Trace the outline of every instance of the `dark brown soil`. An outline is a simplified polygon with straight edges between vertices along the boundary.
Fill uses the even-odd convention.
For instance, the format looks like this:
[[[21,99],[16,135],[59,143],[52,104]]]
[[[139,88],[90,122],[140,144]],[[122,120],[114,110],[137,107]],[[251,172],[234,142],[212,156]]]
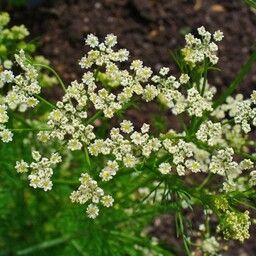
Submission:
[[[174,75],[177,71],[170,57],[169,50],[175,50],[184,44],[184,34],[188,32],[195,32],[196,28],[204,25],[211,33],[219,29],[224,32],[226,38],[220,43],[219,52],[220,60],[219,67],[223,70],[211,77],[211,82],[221,90],[230,84],[248,58],[256,42],[256,13],[241,1],[233,0],[159,0],[99,0],[95,1],[73,0],[57,0],[53,1],[45,1],[45,4],[33,9],[22,9],[13,13],[13,17],[16,23],[25,23],[31,32],[31,38],[38,37],[42,43],[39,51],[51,61],[53,66],[69,81],[79,77],[83,71],[78,67],[78,61],[85,52],[84,37],[89,33],[94,33],[102,39],[109,33],[113,33],[119,37],[119,46],[130,50],[132,59],[142,59],[146,65],[151,66],[155,71],[164,66],[169,66]],[[255,71],[250,73],[241,86],[243,91],[248,91],[247,87],[252,88],[256,81]]]
[[[64,78],[66,82],[80,78],[83,71],[78,67],[78,60],[85,54],[84,37],[89,33],[94,33],[102,39],[109,33],[113,33],[118,36],[120,48],[126,48],[130,51],[132,59],[142,59],[146,65],[151,67],[156,71],[164,66],[168,66],[175,76],[177,70],[170,56],[169,50],[175,50],[184,44],[184,34],[188,32],[196,33],[196,28],[204,25],[211,33],[219,29],[224,32],[225,37],[219,46],[219,53],[220,61],[218,66],[223,70],[210,76],[210,82],[222,91],[231,83],[244,63],[249,57],[256,42],[256,12],[249,8],[243,1],[233,0],[113,0],[56,0],[54,1],[46,1],[43,5],[33,8],[12,9],[5,8],[12,12],[13,23],[18,24],[25,24],[31,33],[31,39],[38,38],[42,43],[39,52],[51,61],[52,65]],[[172,241],[173,231],[173,221],[171,217],[165,216],[162,220],[160,227],[158,226],[154,234],[168,242]],[[228,256],[242,255],[247,256],[256,255],[256,248],[252,238],[243,245],[232,245],[232,251],[222,254]],[[247,94],[256,86],[256,64],[251,71],[241,85],[239,90]]]

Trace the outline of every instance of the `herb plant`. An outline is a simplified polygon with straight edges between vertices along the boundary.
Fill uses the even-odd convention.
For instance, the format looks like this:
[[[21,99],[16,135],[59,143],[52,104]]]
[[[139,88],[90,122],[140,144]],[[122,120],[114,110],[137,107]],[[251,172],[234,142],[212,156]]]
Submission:
[[[117,49],[117,37],[112,34],[107,35],[102,43],[93,33],[86,36],[85,43],[90,49],[78,62],[85,71],[80,81],[73,81],[67,87],[52,68],[28,56],[28,44],[21,48],[18,43],[12,51],[5,50],[1,57],[2,68],[0,72],[1,98],[0,104],[1,172],[1,222],[10,222],[16,229],[8,229],[9,224],[4,224],[0,229],[6,232],[5,237],[0,243],[6,253],[52,255],[179,255],[196,255],[199,251],[206,255],[218,255],[225,249],[223,241],[218,240],[220,235],[226,240],[237,240],[242,242],[250,236],[249,227],[253,223],[256,177],[255,165],[256,156],[252,154],[255,143],[251,135],[256,124],[256,90],[247,99],[241,94],[231,96],[256,59],[255,51],[236,78],[221,96],[217,94],[217,89],[208,83],[208,72],[216,72],[218,44],[224,36],[220,30],[210,34],[203,26],[197,29],[198,35],[186,34],[185,47],[172,55],[180,70],[180,77],[171,75],[168,67],[164,67],[156,74],[140,60],[133,60],[127,69],[121,69],[121,63],[128,61],[130,53],[125,49]],[[153,218],[163,214],[173,215],[177,236],[183,244],[183,250],[167,244],[149,235],[148,228]],[[178,122],[174,127],[162,125],[160,131],[154,120],[139,127],[129,115],[129,109],[139,109],[146,103],[149,109],[153,104],[160,106],[158,115],[164,115],[169,112]],[[63,97],[55,103],[48,100],[43,93],[40,79],[42,68],[52,72],[63,91]],[[7,13],[0,16],[0,49],[9,49],[9,41],[3,28],[7,23]],[[185,214],[189,211],[199,212],[201,223],[193,223]],[[41,237],[35,229],[40,228]],[[23,26],[23,37],[27,34]],[[20,241],[25,233],[25,239]]]

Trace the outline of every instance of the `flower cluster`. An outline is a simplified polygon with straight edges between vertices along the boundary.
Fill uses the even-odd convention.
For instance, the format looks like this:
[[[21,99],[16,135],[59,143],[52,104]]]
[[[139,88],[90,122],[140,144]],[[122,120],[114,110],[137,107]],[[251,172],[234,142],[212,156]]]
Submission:
[[[51,180],[51,176],[53,175],[53,171],[52,166],[54,166],[60,162],[61,162],[61,156],[57,153],[52,153],[49,159],[41,156],[41,154],[37,151],[33,151],[32,156],[35,161],[36,162],[32,162],[29,166],[29,164],[23,160],[19,161],[16,162],[16,164],[15,168],[18,173],[24,173],[29,171],[29,167],[31,169],[31,173],[28,176],[28,177],[30,181],[30,186],[34,187],[35,188],[40,188],[45,190],[43,191],[51,190],[53,185],[52,181]]]
[[[7,129],[6,126],[9,119],[8,114],[16,109],[21,112],[25,111],[29,108],[34,108],[39,103],[37,94],[39,94],[43,85],[47,82],[47,86],[53,85],[57,82],[56,78],[51,77],[46,74],[42,73],[39,67],[36,67],[30,63],[35,62],[42,64],[49,64],[47,60],[42,56],[28,57],[24,54],[28,55],[34,51],[37,46],[32,43],[26,43],[25,38],[30,34],[24,25],[8,27],[10,20],[9,14],[5,12],[0,12],[0,69],[0,90],[2,87],[0,98],[0,137],[4,143],[12,140],[13,135],[11,130]],[[18,65],[21,70],[19,75],[14,75],[18,70],[18,68],[13,72],[14,63]]]
[[[217,256],[217,252],[218,253],[220,249],[220,245],[218,241],[217,242],[216,237],[212,236],[208,238],[207,238],[202,242],[201,247],[202,252],[206,254],[204,255],[213,255]]]
[[[159,177],[147,187],[136,187],[133,191],[131,197],[142,196],[145,203],[151,204],[157,200],[173,200],[168,175],[177,179],[189,172],[194,173],[202,172],[209,174],[208,179],[215,174],[220,175],[223,182],[218,188],[218,192],[243,191],[256,184],[256,173],[252,161],[245,159],[239,162],[234,161],[235,152],[247,144],[242,132],[249,121],[254,120],[254,112],[253,107],[256,101],[255,91],[249,100],[245,101],[239,96],[234,99],[230,97],[222,107],[213,110],[213,99],[216,89],[208,84],[206,74],[193,72],[196,64],[205,60],[205,66],[214,64],[219,60],[215,53],[218,48],[215,42],[220,41],[224,35],[219,31],[215,32],[211,41],[212,35],[202,27],[197,30],[202,39],[198,39],[190,34],[186,36],[186,46],[182,51],[187,66],[178,79],[169,74],[169,68],[164,67],[160,69],[159,74],[152,76],[153,71],[139,60],[132,61],[128,70],[120,70],[117,63],[128,60],[129,53],[126,49],[114,50],[117,40],[115,36],[110,33],[101,44],[95,35],[89,34],[84,42],[92,49],[79,61],[80,66],[86,69],[81,82],[73,81],[64,91],[64,97],[54,105],[50,104],[53,108],[48,116],[47,131],[40,131],[37,135],[38,141],[45,142],[58,140],[70,151],[84,151],[90,171],[82,173],[79,179],[81,185],[69,195],[72,202],[85,205],[88,217],[94,219],[99,215],[100,207],[112,207],[115,199],[106,192],[107,182],[118,180],[120,176],[116,174],[130,168],[145,173],[150,169]],[[133,100],[141,99],[147,102],[157,98],[169,108],[181,121],[182,117],[184,131],[178,132],[170,131],[158,136],[150,134],[150,125],[145,123],[137,130],[129,119],[123,119],[119,125],[103,127],[104,133],[98,132],[102,127],[96,127],[96,123],[105,125],[106,120],[128,108]],[[38,103],[34,96],[40,92],[37,81],[37,72],[26,59],[23,50],[16,56],[16,60],[25,73],[15,77],[9,69],[0,74],[1,84],[10,83],[15,84],[0,107],[0,129],[8,120],[7,107],[14,109],[18,106],[32,107]],[[206,208],[213,206],[217,213],[221,212],[223,218],[219,225],[225,237],[242,241],[248,237],[249,219],[247,211],[243,214],[229,211],[229,200],[217,194]],[[23,160],[16,162],[16,171],[23,173],[32,170],[28,177],[31,186],[49,191],[52,187],[51,177],[53,173],[52,166],[62,161],[59,153],[53,153],[49,159],[41,156],[38,151],[32,151],[33,162],[29,164]],[[206,235],[199,246],[205,255],[217,255],[220,249],[220,245],[214,236]],[[189,199],[184,188],[184,197],[179,195],[180,207],[186,207],[195,203],[192,195]],[[235,119],[237,129],[233,129],[226,117],[226,114]],[[2,132],[0,135],[5,142],[12,139]],[[241,176],[245,170],[250,171],[245,178]],[[90,159],[101,161],[103,163],[91,163]],[[202,188],[207,184],[203,182],[198,188]],[[208,116],[214,121],[203,119]],[[21,101],[15,102],[15,95]],[[207,193],[202,191],[202,199]],[[239,230],[235,228],[234,223],[238,226]],[[242,111],[242,104],[246,105]]]
[[[4,12],[0,12],[0,37],[1,49],[0,65],[2,64],[1,62],[4,62],[4,60],[10,61],[9,57],[11,57],[10,54],[11,50],[7,48],[8,43],[17,41],[15,42],[21,41],[26,37],[29,35],[29,31],[27,29],[24,25],[16,26],[12,26],[10,29],[6,28],[10,21],[10,17],[8,13]],[[8,42],[7,45],[1,42]]]
[[[185,36],[186,44],[185,48],[182,49],[182,53],[184,57],[184,60],[191,65],[193,68],[197,62],[198,63],[202,62],[205,58],[209,58],[209,60],[212,64],[216,64],[218,62],[218,58],[215,54],[218,49],[216,42],[221,41],[224,37],[222,32],[220,31],[216,31],[213,35],[213,39],[215,42],[211,41],[212,40],[212,36],[210,32],[206,31],[204,27],[203,26],[199,28],[198,29],[198,33],[201,37],[201,39],[195,37],[190,33]]]
[[[6,128],[4,124],[7,123],[9,118],[7,114],[7,106],[5,104],[1,104],[0,107],[0,135],[1,139],[3,142],[7,142],[12,141],[12,139],[13,135],[11,131]]]
[[[9,14],[5,12],[1,12],[0,15],[0,32],[2,32],[2,31],[6,25],[10,22],[10,18]]]
[[[243,101],[238,102],[236,105],[237,110],[236,114],[234,118],[235,123],[241,124],[241,126],[244,132],[247,133],[251,131],[250,121],[251,123],[252,121],[253,126],[256,126],[256,109],[254,106],[256,103],[256,91],[253,91],[252,95],[251,93],[251,98]]]
[[[200,165],[197,161],[190,159],[189,158],[193,156],[193,148],[192,143],[188,143],[181,139],[177,141],[169,139],[164,139],[163,144],[165,150],[172,155],[172,161],[175,166],[176,166],[176,170],[179,176],[181,176],[185,175],[185,173],[186,167],[192,171],[193,172],[199,172],[200,170]],[[162,174],[166,174],[170,172],[171,170],[171,165],[168,163],[161,163],[159,166],[159,170]]]
[[[222,126],[222,135],[224,136],[224,140],[223,138],[222,142],[224,146],[226,142],[227,143],[234,149],[241,150],[245,150],[243,151],[248,152],[249,148],[248,146],[254,142],[252,141],[250,141],[247,136],[244,135],[242,128],[240,124],[231,125],[227,123],[226,124]]]
[[[4,74],[1,74],[4,72],[11,69],[13,65],[13,56],[12,47],[16,50],[14,46],[12,45],[13,43],[16,47],[18,44],[18,42],[22,42],[23,39],[29,35],[29,33],[25,26],[23,25],[18,26],[14,26],[10,28],[6,28],[10,21],[10,17],[8,13],[4,12],[0,12],[0,50],[1,54],[0,59],[0,88],[2,88],[4,84],[4,82],[8,82],[11,80],[9,76],[13,76],[11,71],[9,71]]]
[[[98,186],[97,181],[93,180],[87,173],[83,173],[79,179],[81,183],[77,191],[73,191],[70,197],[71,201],[76,203],[83,204],[84,204],[91,199],[92,203],[88,205],[86,212],[87,212],[89,218],[93,218],[93,219],[97,217],[99,213],[99,209],[97,205],[100,201],[105,207],[109,207],[113,205],[114,199],[109,195],[104,195],[104,191]]]
[[[0,73],[0,88],[4,86],[7,83],[14,83],[11,90],[8,91],[6,96],[1,99],[2,103],[0,107],[0,136],[3,142],[7,142],[11,141],[13,136],[12,132],[5,127],[4,123],[7,123],[9,118],[7,114],[7,109],[9,108],[12,110],[16,109],[19,105],[19,111],[23,112],[29,107],[35,107],[39,102],[34,96],[35,94],[39,94],[41,89],[38,83],[37,78],[38,74],[36,69],[32,65],[28,63],[25,56],[24,51],[21,50],[18,54],[15,55],[15,60],[25,72],[25,74],[16,76],[9,70],[5,70]]]
[[[210,120],[206,122],[202,124],[201,125],[199,129],[196,133],[196,135],[197,139],[202,140],[200,141],[206,142],[211,146],[218,144],[220,144],[222,141],[222,128],[220,122],[214,123]]]
[[[186,83],[189,79],[188,75],[184,74],[182,75],[180,80],[177,80],[176,77],[172,76],[173,75],[167,76],[169,72],[169,68],[164,68],[160,69],[159,75],[156,75],[152,77],[152,81],[155,83],[158,90],[160,99],[170,108],[173,108],[173,112],[176,114],[180,114],[180,113],[184,112],[185,108],[184,101],[185,101],[184,96],[180,93],[178,89],[179,89],[182,83]]]
[[[121,124],[121,128],[112,128],[110,132],[110,137],[105,140],[100,139],[96,139],[89,147],[89,151],[91,155],[97,156],[99,154],[109,155],[110,154],[114,155],[115,159],[118,161],[122,161],[125,167],[131,168],[135,166],[139,161],[139,157],[149,157],[153,152],[157,152],[161,146],[161,141],[156,138],[151,138],[147,132],[149,131],[149,125],[145,124],[141,127],[141,132],[135,131],[133,133],[133,124],[127,120],[123,120]],[[117,167],[116,162],[109,162],[112,167],[108,166],[102,170],[101,175],[101,179],[110,179],[116,173]]]
[[[230,177],[230,175],[234,175],[234,173],[237,173],[238,167],[238,163],[234,161],[233,162],[233,158],[234,152],[232,148],[225,148],[227,149],[222,149],[217,151],[215,156],[214,154],[211,159],[211,161],[209,167],[209,171],[213,173],[216,173],[223,176]]]
[[[35,107],[39,102],[34,96],[35,94],[39,94],[41,88],[38,83],[37,78],[38,74],[35,68],[30,64],[28,64],[25,56],[24,51],[21,50],[18,55],[17,53],[15,56],[16,61],[26,73],[23,75],[14,76],[13,72],[9,70],[5,70],[0,73],[0,89],[7,83],[12,83],[16,84],[8,91],[6,96],[1,99],[2,103],[0,106],[0,136],[3,142],[8,142],[12,140],[13,135],[11,131],[5,127],[5,123],[7,123],[9,119],[7,112],[8,108],[13,110],[19,106],[19,111],[25,111],[29,107]]]
[[[250,220],[249,213],[250,212],[246,211],[243,213],[226,211],[226,213],[222,216],[219,227],[222,231],[225,239],[231,239],[238,240],[242,242],[245,240],[243,239],[248,239],[249,237],[249,227],[251,223]]]
[[[86,126],[87,113],[86,109],[87,101],[87,96],[86,91],[82,83],[78,83],[77,81],[73,81],[67,89],[62,101],[58,101],[56,104],[57,108],[52,111],[49,115],[48,120],[48,125],[51,129],[51,131],[41,132],[37,136],[43,141],[47,141],[51,138],[56,138],[61,141],[67,138],[67,147],[72,151],[76,150],[80,150],[83,146],[83,144],[89,144],[91,140],[95,139],[95,135],[93,132],[93,126],[89,124]]]
[[[40,94],[41,88],[37,80],[38,73],[36,69],[32,65],[28,63],[23,50],[20,50],[19,54],[16,54],[15,57],[16,62],[18,63],[25,73],[22,75],[14,76],[11,70],[6,70],[0,73],[0,87],[2,87],[7,83],[12,83],[16,84],[12,86],[11,90],[8,91],[6,96],[3,98],[3,102],[1,106],[0,115],[0,123],[1,137],[3,142],[8,142],[12,140],[12,134],[4,125],[8,120],[7,109],[9,108],[13,110],[19,107],[19,111],[24,112],[28,107],[32,108],[36,106],[39,102],[34,95]]]
[[[187,112],[189,116],[201,117],[205,111],[212,111],[212,99],[216,91],[215,87],[210,87],[208,83],[204,83],[202,78],[197,86],[195,83],[191,88],[188,89],[186,95],[182,91],[181,86],[187,84],[191,78],[186,74],[182,74],[178,80],[172,75],[168,76],[169,68],[163,68],[159,71],[160,75],[156,75],[152,77],[152,81],[156,84],[156,88],[159,90],[158,96],[161,101],[171,109],[173,114],[178,115],[182,113]],[[203,86],[205,91],[202,93],[200,92],[203,91]]]
[[[111,87],[120,85],[124,88],[117,96],[104,88],[97,90],[96,79],[92,72],[88,71],[83,75],[83,82],[87,90],[89,99],[97,110],[102,110],[106,118],[112,118],[115,112],[121,109],[131,99],[134,94],[141,95],[147,101],[153,100],[157,96],[158,92],[156,88],[152,85],[148,84],[143,88],[143,83],[147,82],[153,71],[148,67],[143,66],[142,60],[135,60],[131,63],[130,68],[133,74],[129,74],[128,70],[120,70],[116,64],[116,62],[122,62],[128,60],[129,52],[125,49],[121,49],[116,52],[113,50],[113,46],[117,43],[116,36],[111,34],[106,37],[104,42],[100,44],[97,37],[91,34],[89,34],[86,39],[86,44],[90,46],[92,50],[80,60],[79,64],[83,68],[89,68],[96,64],[98,70],[96,73],[98,78],[106,85]],[[104,74],[100,72],[100,68],[103,69],[103,65],[105,67]]]
[[[242,94],[238,94],[234,97],[230,96],[229,95],[226,99],[225,103],[222,104],[214,111],[212,113],[213,116],[218,118],[219,119],[225,118],[227,113],[229,118],[230,116],[231,118],[233,117],[238,113],[237,104],[238,102],[242,102],[243,100],[243,96]]]
[[[38,73],[34,66],[30,64],[26,58],[24,51],[20,49],[19,54],[15,54],[15,60],[25,73],[14,77],[12,74],[11,79],[3,81],[3,83],[16,83],[12,88],[7,94],[5,98],[6,104],[12,109],[16,109],[19,105],[19,111],[24,112],[28,108],[32,108],[36,106],[39,102],[34,95],[40,94],[41,88],[37,79]]]
[[[212,111],[212,102],[211,102],[213,95],[211,91],[212,90],[207,91],[204,96],[201,96],[199,91],[194,87],[188,90],[187,103],[188,107],[187,110],[189,115],[192,116],[202,117],[204,111]]]

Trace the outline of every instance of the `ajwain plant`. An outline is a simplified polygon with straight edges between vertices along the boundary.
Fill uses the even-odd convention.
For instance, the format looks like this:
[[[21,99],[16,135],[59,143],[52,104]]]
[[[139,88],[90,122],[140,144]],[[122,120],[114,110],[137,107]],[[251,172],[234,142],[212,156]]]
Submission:
[[[27,49],[16,48],[12,58],[1,55],[0,83],[1,87],[0,109],[1,167],[3,181],[0,181],[2,198],[17,191],[14,195],[20,201],[15,202],[13,197],[3,201],[1,221],[13,220],[7,225],[16,225],[15,231],[9,232],[5,227],[5,239],[0,243],[6,254],[12,252],[16,255],[25,255],[36,253],[42,255],[139,255],[220,255],[223,250],[227,250],[224,240],[237,240],[241,242],[250,237],[249,227],[254,221],[256,176],[253,132],[256,125],[256,90],[247,99],[242,94],[232,95],[256,59],[255,51],[239,74],[222,95],[218,95],[216,88],[208,83],[208,72],[216,72],[218,43],[225,36],[219,30],[211,34],[203,26],[197,29],[198,35],[186,34],[184,47],[173,55],[180,71],[180,77],[172,76],[168,67],[162,67],[157,75],[140,60],[133,60],[127,69],[121,69],[121,63],[128,61],[130,53],[125,49],[117,49],[117,37],[112,34],[107,35],[102,43],[93,33],[86,36],[85,43],[90,49],[80,60],[79,64],[85,71],[80,81],[73,81],[67,87],[52,68],[28,56]],[[176,235],[184,248],[164,243],[156,238],[150,230],[150,221],[164,214],[173,215],[173,225],[176,229]],[[146,104],[148,109],[154,105],[160,106],[157,115],[167,115],[167,124],[160,126],[153,120],[149,123],[144,123],[139,127],[129,115],[129,109],[136,109],[138,114],[141,106]],[[63,91],[63,98],[51,103],[45,96],[40,81],[41,69],[46,69],[54,74]],[[0,49],[10,46],[2,39],[7,31],[0,28]],[[186,216],[189,211],[200,217],[194,222]],[[6,25],[6,13],[0,15],[0,24]],[[168,121],[175,117],[177,122],[173,128]],[[12,215],[15,210],[23,212],[18,217]],[[25,187],[26,182],[33,188]],[[37,232],[44,233],[43,238]]]

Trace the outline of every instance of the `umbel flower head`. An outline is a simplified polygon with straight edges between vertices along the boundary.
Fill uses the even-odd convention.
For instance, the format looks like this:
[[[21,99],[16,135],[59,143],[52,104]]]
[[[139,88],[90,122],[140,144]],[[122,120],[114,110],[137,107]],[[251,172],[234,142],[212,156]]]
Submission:
[[[238,240],[242,242],[246,239],[248,239],[250,235],[249,234],[249,228],[251,223],[250,221],[249,212],[247,211],[243,212],[245,213],[238,212],[234,212],[226,211],[226,213],[221,218],[219,227],[222,231],[225,239],[231,239]]]
[[[217,64],[218,60],[218,58],[216,55],[216,51],[218,50],[218,46],[215,42],[221,41],[222,40],[224,36],[222,32],[218,30],[213,35],[213,39],[212,41],[212,36],[210,32],[206,31],[204,27],[203,26],[199,28],[198,29],[198,33],[201,37],[201,39],[195,37],[190,33],[185,36],[186,44],[182,51],[185,61],[193,67],[194,67],[196,63],[198,63],[202,62],[205,58],[205,57],[209,58],[209,60],[213,65]]]

